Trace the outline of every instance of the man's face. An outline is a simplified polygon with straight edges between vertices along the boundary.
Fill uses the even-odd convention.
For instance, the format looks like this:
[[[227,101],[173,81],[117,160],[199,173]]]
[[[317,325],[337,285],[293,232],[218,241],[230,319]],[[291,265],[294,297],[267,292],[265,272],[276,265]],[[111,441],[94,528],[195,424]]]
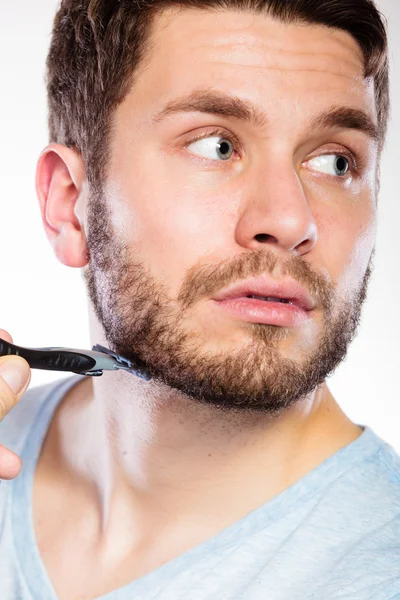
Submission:
[[[348,34],[320,26],[286,25],[259,14],[172,9],[157,18],[147,62],[137,75],[130,93],[116,110],[106,185],[101,194],[92,195],[89,202],[87,236],[90,259],[85,276],[93,306],[111,348],[130,359],[138,356],[156,380],[202,402],[231,409],[258,410],[273,415],[311,394],[343,360],[357,329],[371,271],[376,223],[375,183],[377,146],[363,131],[341,127],[312,128],[309,122],[333,106],[361,109],[376,121],[373,83],[363,79],[362,51]],[[282,327],[232,316],[212,299],[227,286],[264,273],[276,280],[290,277],[305,287],[317,305],[302,324]],[[229,97],[241,100],[258,119],[245,120],[245,114],[226,115]],[[201,98],[202,109],[164,111],[168,104]]]

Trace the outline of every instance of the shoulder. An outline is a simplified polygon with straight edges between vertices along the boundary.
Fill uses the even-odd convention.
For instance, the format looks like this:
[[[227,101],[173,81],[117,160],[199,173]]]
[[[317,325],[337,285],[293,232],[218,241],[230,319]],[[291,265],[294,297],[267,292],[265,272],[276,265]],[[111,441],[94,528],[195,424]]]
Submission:
[[[392,447],[369,429],[367,436],[372,452],[348,470],[344,477],[331,490],[330,504],[332,511],[332,520],[333,534],[330,539],[331,545],[340,544],[341,550],[335,562],[335,567],[324,581],[324,589],[318,590],[316,598],[356,600],[389,600],[400,599],[400,457]]]

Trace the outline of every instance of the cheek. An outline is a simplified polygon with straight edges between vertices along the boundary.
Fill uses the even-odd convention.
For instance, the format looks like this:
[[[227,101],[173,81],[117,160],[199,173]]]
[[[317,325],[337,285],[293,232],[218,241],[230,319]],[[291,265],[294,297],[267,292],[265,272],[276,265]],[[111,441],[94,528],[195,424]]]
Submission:
[[[224,209],[223,199],[216,196],[210,201],[193,191],[193,186],[187,189],[181,188],[170,195],[169,202],[154,206],[140,214],[144,221],[143,226],[147,233],[147,238],[142,245],[143,254],[148,257],[154,276],[165,282],[175,298],[178,294],[183,280],[192,267],[208,264],[215,265],[227,252],[229,244],[233,215],[229,215]]]
[[[353,296],[355,291],[358,289],[365,275],[368,264],[370,260],[375,241],[375,228],[372,226],[359,231],[356,239],[349,251],[343,272],[340,279],[340,284],[338,287],[338,291],[343,297],[348,298]]]
[[[226,255],[229,242],[229,230],[234,231],[235,210],[234,206],[235,200],[231,194],[227,196],[226,191],[210,194],[210,190],[203,181],[187,181],[173,177],[160,166],[155,177],[153,169],[142,168],[129,173],[125,170],[119,176],[119,184],[114,183],[111,201],[114,229],[118,238],[131,248],[132,260],[139,260],[148,266],[154,278],[165,285],[173,298],[178,295],[184,278],[190,268],[197,264],[205,264],[208,256],[210,265],[217,263],[218,248],[222,248],[221,256]]]
[[[365,203],[363,211],[359,206],[357,211],[351,211],[346,215],[338,213],[320,217],[320,223],[317,223],[319,234],[318,242],[322,258],[322,262],[328,269],[331,279],[335,286],[338,297],[344,299],[351,298],[363,279],[369,262],[376,238],[376,219],[371,205],[371,210]]]

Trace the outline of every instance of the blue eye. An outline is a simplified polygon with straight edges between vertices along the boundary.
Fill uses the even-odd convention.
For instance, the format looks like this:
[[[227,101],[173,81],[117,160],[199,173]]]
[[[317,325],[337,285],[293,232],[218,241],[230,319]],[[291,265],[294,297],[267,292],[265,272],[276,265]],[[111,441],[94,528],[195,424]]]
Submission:
[[[229,140],[220,136],[212,136],[203,138],[192,143],[187,146],[188,149],[195,154],[213,160],[228,160],[233,156],[234,150],[233,143]]]
[[[344,156],[336,154],[326,155],[322,155],[309,160],[308,163],[314,163],[315,166],[320,168],[322,172],[335,176],[340,176],[342,177],[348,173],[350,167],[350,163],[349,159]]]

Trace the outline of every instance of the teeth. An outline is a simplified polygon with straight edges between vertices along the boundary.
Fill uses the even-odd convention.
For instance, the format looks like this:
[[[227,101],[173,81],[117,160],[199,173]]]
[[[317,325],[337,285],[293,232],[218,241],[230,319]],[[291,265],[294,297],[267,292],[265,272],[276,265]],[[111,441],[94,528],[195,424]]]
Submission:
[[[269,301],[285,303],[292,304],[292,302],[288,301],[289,300],[279,298],[271,297],[265,297],[253,295],[250,295],[249,298],[260,299],[265,301]]]

